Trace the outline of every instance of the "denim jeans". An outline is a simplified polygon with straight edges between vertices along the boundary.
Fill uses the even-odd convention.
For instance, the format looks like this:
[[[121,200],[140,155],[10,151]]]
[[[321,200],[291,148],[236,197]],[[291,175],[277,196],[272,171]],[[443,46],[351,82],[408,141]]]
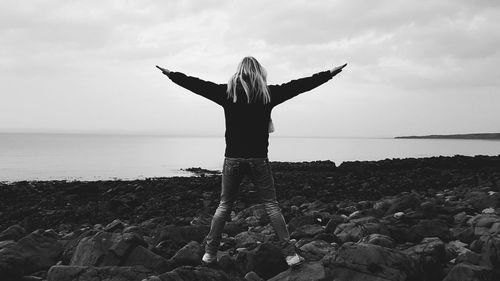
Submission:
[[[276,233],[281,241],[290,240],[289,233],[283,216],[276,200],[276,191],[274,185],[274,181],[268,158],[231,158],[225,157],[223,166],[222,177],[222,186],[219,204],[212,219],[210,231],[205,239],[205,252],[212,254],[216,254],[221,240],[221,237],[225,222],[230,220],[230,214],[238,195],[240,183],[245,175],[252,181],[257,191],[260,201],[264,204],[266,212]]]

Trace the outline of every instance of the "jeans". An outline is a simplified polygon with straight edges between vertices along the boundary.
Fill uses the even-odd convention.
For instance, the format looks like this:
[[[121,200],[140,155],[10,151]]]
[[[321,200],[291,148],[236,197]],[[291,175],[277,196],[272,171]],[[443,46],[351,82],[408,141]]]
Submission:
[[[222,186],[219,204],[212,219],[210,231],[205,239],[205,252],[212,254],[216,254],[221,240],[221,236],[226,222],[230,220],[230,216],[234,203],[237,199],[240,184],[244,176],[247,175],[253,183],[257,191],[260,200],[265,207],[266,212],[277,235],[282,242],[290,239],[288,230],[283,216],[276,200],[276,191],[274,185],[274,181],[268,158],[231,158],[225,157],[223,166],[222,177]]]

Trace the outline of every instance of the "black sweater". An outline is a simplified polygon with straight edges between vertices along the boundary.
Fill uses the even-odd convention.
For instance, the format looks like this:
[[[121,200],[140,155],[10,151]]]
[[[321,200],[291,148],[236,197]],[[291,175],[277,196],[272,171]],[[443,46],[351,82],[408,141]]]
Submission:
[[[332,78],[333,74],[329,71],[322,71],[311,76],[295,80],[279,85],[268,85],[271,98],[271,102],[267,104],[260,102],[248,104],[246,94],[241,86],[237,87],[237,101],[235,104],[232,99],[228,99],[227,91],[227,84],[217,84],[194,77],[188,76],[179,72],[169,72],[168,77],[175,83],[195,93],[211,100],[220,105],[224,108],[226,129],[225,134],[226,146],[225,153],[225,157],[240,158],[267,158],[269,133],[268,128],[272,109],[277,105],[299,94],[310,90],[326,82]]]

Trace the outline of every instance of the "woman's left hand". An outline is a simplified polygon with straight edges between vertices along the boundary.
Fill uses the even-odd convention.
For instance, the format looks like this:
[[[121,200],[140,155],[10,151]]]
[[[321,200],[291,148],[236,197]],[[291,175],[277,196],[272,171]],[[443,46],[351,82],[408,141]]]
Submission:
[[[170,70],[163,68],[157,65],[156,66],[157,68],[161,70],[163,74],[168,75],[170,72]]]
[[[345,64],[334,68],[329,71],[334,75],[335,75],[341,72],[343,68],[348,64],[346,62]]]

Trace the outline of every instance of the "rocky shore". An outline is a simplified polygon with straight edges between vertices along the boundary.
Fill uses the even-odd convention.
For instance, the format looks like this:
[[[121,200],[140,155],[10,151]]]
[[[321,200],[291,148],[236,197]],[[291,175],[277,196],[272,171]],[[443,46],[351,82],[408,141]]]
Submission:
[[[128,181],[106,181],[84,182],[54,181],[0,183],[0,281],[35,280],[64,281],[111,280],[115,281],[168,280],[271,280],[275,281],[294,280],[447,280],[500,280],[500,156],[462,156],[388,160],[369,162],[346,162],[339,166],[329,161],[293,163],[272,162],[278,200],[298,252],[306,259],[302,264],[289,268],[262,205],[258,201],[253,185],[246,178],[241,187],[240,196],[230,220],[226,225],[216,265],[201,266],[204,236],[208,233],[211,217],[218,204],[221,180],[220,174],[194,168],[201,176],[164,178]]]

